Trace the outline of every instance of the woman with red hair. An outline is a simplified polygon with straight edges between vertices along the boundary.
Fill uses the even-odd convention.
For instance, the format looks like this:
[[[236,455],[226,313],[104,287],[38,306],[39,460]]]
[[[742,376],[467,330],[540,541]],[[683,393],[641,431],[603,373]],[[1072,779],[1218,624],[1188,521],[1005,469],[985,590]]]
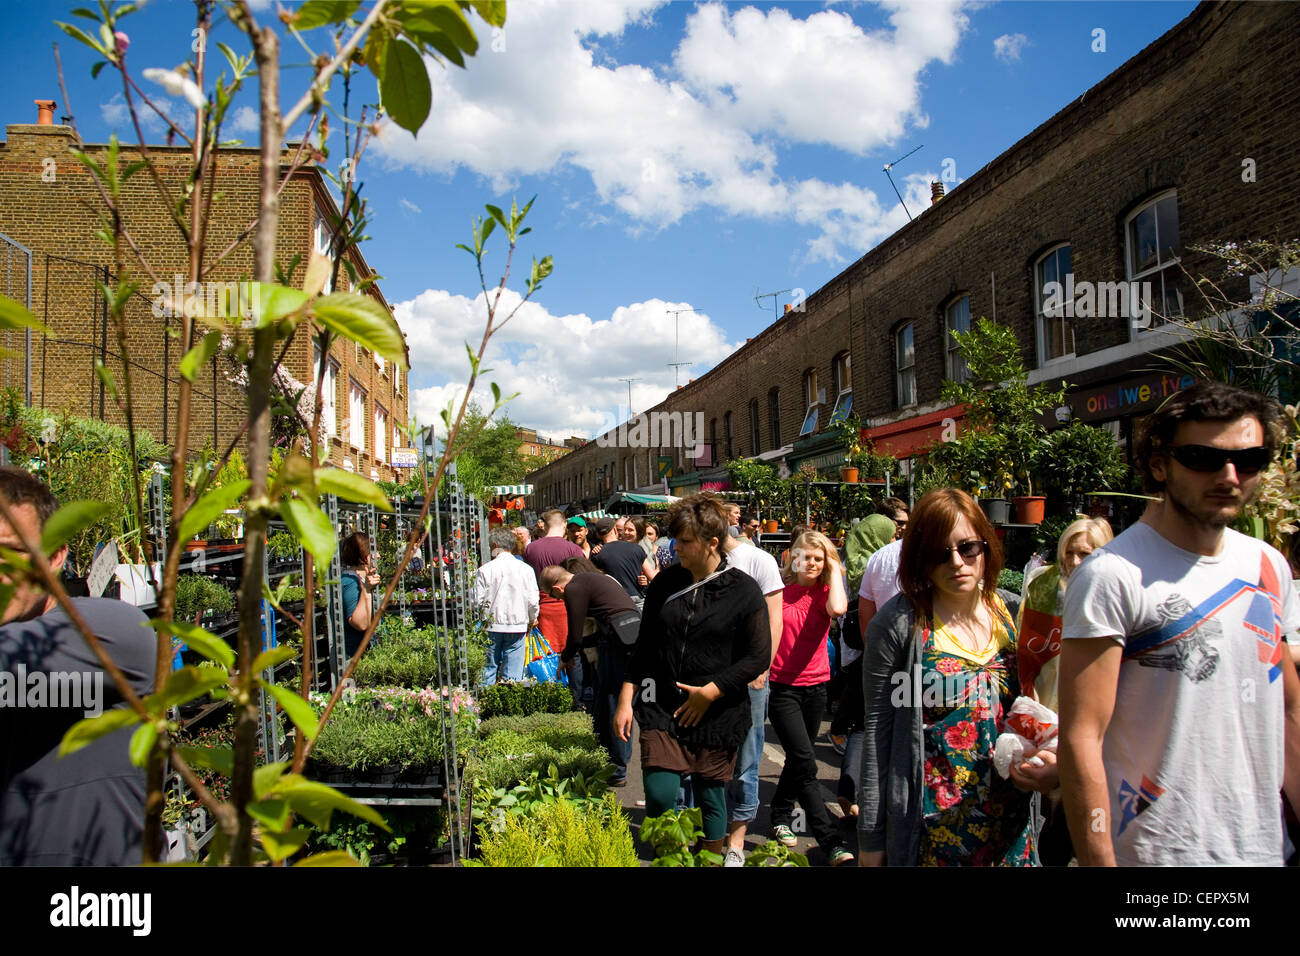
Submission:
[[[1055,784],[1055,756],[1046,753],[1044,767],[1012,766],[1012,780],[1002,780],[993,767],[993,750],[1006,713],[1020,692],[1013,618],[995,588],[1003,557],[995,532],[973,499],[957,489],[938,489],[927,494],[913,510],[900,555],[899,579],[903,591],[876,613],[865,638],[864,689],[865,717],[859,823],[862,865],[1038,865],[1039,798],[1025,789],[1050,790]]]

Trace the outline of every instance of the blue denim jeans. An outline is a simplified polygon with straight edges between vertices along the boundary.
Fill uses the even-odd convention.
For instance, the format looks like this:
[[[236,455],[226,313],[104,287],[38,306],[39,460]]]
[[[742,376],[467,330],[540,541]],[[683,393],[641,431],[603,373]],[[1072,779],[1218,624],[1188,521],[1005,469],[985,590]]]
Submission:
[[[625,778],[633,749],[631,739],[622,742],[612,731],[612,718],[617,707],[618,697],[622,688],[628,649],[619,641],[602,639],[598,646],[598,668],[596,698],[597,703],[596,724],[599,739],[608,751],[615,768],[614,779]]]
[[[765,682],[762,690],[747,687],[750,701],[751,725],[750,731],[738,750],[737,761],[732,781],[728,783],[726,790],[729,823],[749,823],[756,819],[759,806],[759,771],[765,740],[765,728],[770,682]]]
[[[518,681],[524,677],[526,632],[510,632],[488,631],[492,644],[483,672],[482,679],[483,686],[490,686],[499,680]]]

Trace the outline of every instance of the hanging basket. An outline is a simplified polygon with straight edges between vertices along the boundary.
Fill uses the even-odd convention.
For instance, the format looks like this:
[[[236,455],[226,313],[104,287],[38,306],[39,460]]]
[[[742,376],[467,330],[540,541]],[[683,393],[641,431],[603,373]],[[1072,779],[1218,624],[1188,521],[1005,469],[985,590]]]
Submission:
[[[1020,496],[1013,499],[1015,510],[1015,522],[1021,524],[1041,524],[1044,518],[1045,510],[1045,496]]]

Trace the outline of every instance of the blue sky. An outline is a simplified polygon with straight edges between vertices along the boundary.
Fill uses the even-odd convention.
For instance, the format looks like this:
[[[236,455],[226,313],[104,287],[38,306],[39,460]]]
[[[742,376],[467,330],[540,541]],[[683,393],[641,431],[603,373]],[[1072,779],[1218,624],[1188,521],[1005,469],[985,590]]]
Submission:
[[[429,423],[469,375],[462,342],[480,338],[484,311],[471,258],[457,248],[484,205],[538,196],[519,255],[554,255],[555,273],[488,349],[493,380],[519,396],[507,407],[511,418],[555,437],[596,434],[626,417],[630,377],[634,412],[652,406],[674,387],[674,321],[668,309],[694,309],[679,317],[681,381],[703,373],[773,321],[771,297],[756,305],[754,294],[796,289],[811,293],[908,221],[881,167],[921,145],[892,171],[913,215],[928,202],[930,180],[968,177],[1189,14],[1193,2],[950,2],[721,4],[627,0],[514,0],[501,35],[474,19],[482,47],[464,70],[431,64],[434,110],[418,138],[392,126],[369,148],[360,173],[374,218],[364,250],[412,343],[412,410]],[[73,4],[38,2],[7,6],[2,51],[9,79],[0,93],[5,123],[34,121],[33,98],[60,98],[50,42],[58,39],[77,121],[88,142],[131,135],[116,77],[109,69],[91,81],[93,55],[52,26]],[[174,66],[189,54],[192,5],[156,0],[125,20],[132,70]],[[282,47],[284,101],[296,99],[307,81],[305,52],[288,40]],[[499,276],[505,246],[499,231],[490,243],[489,280]],[[256,86],[241,100],[250,143]],[[244,49],[228,24],[216,37]],[[258,15],[270,22],[275,11],[259,0]],[[368,73],[364,100],[378,99]],[[325,35],[307,34],[319,51]],[[523,290],[513,281],[508,304]]]

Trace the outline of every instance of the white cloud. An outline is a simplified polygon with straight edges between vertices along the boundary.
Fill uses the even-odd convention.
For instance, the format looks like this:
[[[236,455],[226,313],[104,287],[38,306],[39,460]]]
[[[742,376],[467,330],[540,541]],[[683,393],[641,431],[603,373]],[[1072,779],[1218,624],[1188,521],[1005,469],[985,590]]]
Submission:
[[[553,315],[540,302],[526,302],[490,343],[483,364],[493,370],[481,378],[474,397],[484,406],[492,403],[488,380],[498,383],[503,394],[520,393],[505,407],[512,420],[555,436],[578,434],[590,437],[613,427],[626,418],[628,386],[622,379],[633,377],[632,401],[637,412],[659,403],[674,387],[674,320],[667,310],[689,308],[687,304],[654,299],[617,308],[608,318],[595,319],[583,314]],[[449,399],[460,396],[469,375],[468,357],[459,342],[478,343],[486,316],[483,295],[472,298],[432,289],[394,306],[394,313],[407,337],[412,361],[411,412],[423,422],[441,427],[439,413]],[[682,370],[682,382],[714,365],[739,347],[704,313],[681,315],[681,359],[697,363]],[[519,294],[506,289],[498,315],[498,322],[521,302]]]
[[[100,104],[101,116],[105,124],[118,133],[120,139],[129,141],[134,139],[135,133],[128,106],[122,93],[118,92],[108,101]],[[150,133],[160,133],[167,128],[163,120],[147,105],[137,100],[134,103],[142,129]],[[177,107],[167,98],[151,96],[150,101],[175,121]]]
[[[408,199],[404,197],[400,199],[399,204],[401,207],[417,214],[422,214],[422,208]]]
[[[495,54],[486,42],[467,70],[431,68],[434,109],[419,139],[388,124],[378,147],[392,164],[445,173],[463,166],[491,179],[497,191],[508,192],[517,178],[576,167],[589,174],[603,212],[611,212],[631,228],[664,228],[703,206],[730,215],[799,222],[817,230],[808,257],[835,261],[893,230],[882,228],[893,198],[856,185],[782,176],[778,147],[803,143],[827,146],[859,155],[901,139],[909,128],[928,124],[920,102],[920,76],[930,61],[950,62],[967,21],[958,0],[921,4],[888,2],[890,29],[867,33],[838,11],[821,10],[799,20],[783,9],[730,11],[714,3],[692,10],[670,67],[613,62],[592,50],[596,40],[617,40],[625,28],[651,14],[661,0],[583,3],[553,1],[512,7],[505,51]]]
[[[1029,44],[1028,36],[1020,33],[1002,35],[994,39],[994,57],[1008,63],[1020,60],[1023,48]]]
[[[260,127],[260,117],[257,111],[250,106],[244,105],[239,107],[230,118],[226,128],[235,133],[245,133],[257,131]]]

